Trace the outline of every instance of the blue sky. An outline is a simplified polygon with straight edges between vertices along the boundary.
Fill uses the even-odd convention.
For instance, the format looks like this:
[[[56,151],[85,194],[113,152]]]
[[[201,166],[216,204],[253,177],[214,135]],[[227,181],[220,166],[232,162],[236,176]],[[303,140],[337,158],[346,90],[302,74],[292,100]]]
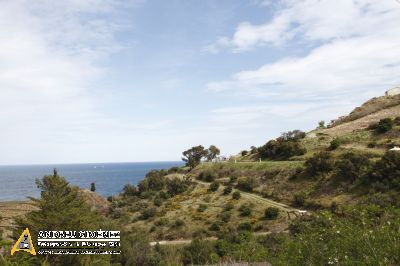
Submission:
[[[370,97],[382,95],[385,90],[400,84],[400,3],[394,0],[336,0],[306,0],[302,1],[282,0],[215,1],[173,0],[67,0],[61,1],[37,0],[0,1],[0,164],[63,163],[180,160],[182,151],[195,145],[217,145],[225,155],[234,154],[253,145],[258,146],[288,130],[295,129],[309,130],[315,127],[319,120],[330,120],[347,113]]]

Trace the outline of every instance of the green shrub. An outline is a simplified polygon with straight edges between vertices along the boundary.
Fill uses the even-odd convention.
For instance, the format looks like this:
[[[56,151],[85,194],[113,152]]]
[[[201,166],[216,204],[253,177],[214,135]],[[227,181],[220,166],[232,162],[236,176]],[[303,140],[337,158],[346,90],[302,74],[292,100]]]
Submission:
[[[167,190],[170,195],[176,195],[185,192],[189,187],[190,182],[187,180],[183,180],[176,177],[172,179],[167,181]]]
[[[225,195],[229,195],[232,191],[233,190],[232,186],[226,186],[224,189],[223,194]]]
[[[341,142],[339,138],[335,138],[330,142],[330,146],[329,149],[332,150],[336,150],[341,144]]]
[[[336,201],[333,201],[332,203],[331,201],[330,210],[332,213],[336,213],[336,212],[338,209],[338,205]]]
[[[305,193],[296,193],[293,198],[293,202],[295,206],[304,206],[306,201],[306,197]]]
[[[258,183],[256,178],[252,176],[248,176],[250,177],[243,177],[239,178],[238,182],[236,187],[241,190],[248,192],[252,192],[253,190],[257,185],[257,183]]]
[[[160,207],[162,205],[162,201],[159,197],[155,197],[153,201],[154,205],[158,207]]]
[[[132,197],[138,195],[138,191],[136,187],[135,186],[130,184],[126,184],[123,189],[123,190],[122,194],[127,197]]]
[[[179,219],[177,219],[174,224],[175,227],[181,227],[185,225],[185,222],[183,220]]]
[[[219,217],[219,219],[225,223],[228,223],[231,217],[232,213],[229,211],[225,211],[221,213],[220,213],[218,217]]]
[[[206,169],[199,174],[198,179],[207,182],[212,182],[216,180],[218,176],[217,175],[212,169]]]
[[[147,208],[141,211],[141,214],[140,218],[144,220],[146,220],[150,218],[155,216],[157,212],[157,209],[153,207],[148,207],[150,208]]]
[[[155,225],[160,226],[167,226],[169,223],[169,219],[165,217],[163,217],[161,218],[156,221],[155,220]]]
[[[242,197],[241,196],[240,192],[236,191],[232,194],[232,198],[236,200],[238,200]]]
[[[374,141],[370,142],[369,142],[367,146],[369,148],[375,148],[377,145],[378,144]]]
[[[241,156],[246,156],[248,153],[248,151],[244,150],[241,152]]]
[[[342,155],[340,157],[335,164],[336,172],[337,172],[336,176],[343,180],[354,182],[357,178],[361,178],[370,170],[371,164],[368,157],[362,154],[350,152]]]
[[[266,208],[264,215],[265,218],[269,220],[273,220],[277,218],[279,215],[279,209],[275,207],[270,207]]]
[[[391,118],[383,118],[385,119],[381,119],[375,127],[375,132],[379,134],[385,133],[389,131],[393,128],[394,122]]]
[[[248,222],[243,223],[239,224],[237,229],[240,231],[252,231],[252,225]]]
[[[234,205],[233,204],[228,202],[228,204],[227,202],[224,206],[224,211],[229,211],[233,209],[234,207]]]
[[[211,183],[208,190],[212,192],[214,192],[218,190],[219,186],[220,186],[218,181],[215,181]]]
[[[213,223],[209,228],[210,231],[220,231],[220,227],[217,223]]]
[[[369,184],[374,182],[381,183],[380,186],[386,190],[389,188],[400,190],[400,153],[395,151],[387,151],[384,155],[373,167],[373,168],[369,174],[366,178]]]
[[[330,172],[333,168],[334,163],[331,154],[328,152],[321,152],[315,154],[305,162],[305,169],[308,174],[312,176],[322,173]]]
[[[189,246],[184,247],[183,252],[183,264],[186,265],[190,264],[201,265],[214,263],[218,261],[218,256],[215,252],[214,247],[212,242],[205,240],[198,239],[194,239]]]
[[[295,131],[290,131],[286,133],[283,133],[281,137],[280,137],[275,140],[271,140],[261,147],[258,148],[258,151],[262,159],[284,160],[294,156],[302,155],[306,153],[306,149],[302,146],[299,140],[305,137],[307,135],[303,132],[298,130],[293,130]]]
[[[250,216],[252,212],[252,209],[250,205],[248,204],[243,204],[239,207],[238,211],[239,209],[240,216],[246,217],[244,216]]]

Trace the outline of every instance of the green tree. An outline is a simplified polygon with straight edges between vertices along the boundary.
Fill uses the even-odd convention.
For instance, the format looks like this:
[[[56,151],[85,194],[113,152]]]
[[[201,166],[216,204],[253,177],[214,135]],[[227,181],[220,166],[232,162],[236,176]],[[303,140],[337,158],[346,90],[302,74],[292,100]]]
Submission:
[[[27,214],[25,218],[16,221],[18,227],[14,233],[14,237],[18,237],[22,228],[28,227],[35,242],[38,231],[42,230],[53,231],[61,230],[66,231],[71,230],[71,231],[107,229],[107,219],[92,211],[79,193],[78,188],[71,187],[64,177],[59,176],[55,169],[53,174],[44,176],[41,180],[36,180],[37,187],[41,190],[41,199],[30,198],[38,209]],[[106,262],[105,261],[109,260],[109,256],[91,256],[87,257],[79,256],[72,256],[52,255],[44,258],[53,265],[77,265],[81,264],[83,260],[87,262],[93,260]]]
[[[91,185],[90,189],[93,193],[94,192],[96,191],[96,187],[94,182],[92,182]]]
[[[198,165],[199,164],[200,164],[202,158],[208,155],[208,151],[204,149],[205,148],[201,145],[197,146],[195,146],[183,152],[183,156],[182,159],[185,163],[186,161],[186,166],[190,167],[192,169]]]
[[[209,149],[208,147],[206,158],[207,156],[207,161],[211,161],[217,157],[219,154],[220,156],[220,149],[219,149],[214,145],[210,145]]]

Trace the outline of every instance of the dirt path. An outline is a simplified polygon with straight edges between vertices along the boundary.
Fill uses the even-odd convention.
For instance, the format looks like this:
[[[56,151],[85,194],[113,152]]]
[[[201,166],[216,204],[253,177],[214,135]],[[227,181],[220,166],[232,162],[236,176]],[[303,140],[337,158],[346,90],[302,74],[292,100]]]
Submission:
[[[251,193],[245,192],[235,189],[233,189],[233,192],[236,191],[240,192],[242,196],[248,198],[256,200],[261,201],[279,209],[286,212],[302,212],[302,211],[291,207],[282,203],[277,202],[270,199],[267,199],[261,196]],[[209,186],[210,184],[211,183],[195,180],[193,181],[204,186]],[[221,185],[222,189],[223,188],[226,187]]]
[[[192,239],[180,239],[178,240],[164,240],[149,242],[150,246],[154,246],[158,244],[161,245],[187,245],[191,243],[192,241]],[[255,236],[264,236],[272,234],[273,232],[267,231],[269,232],[258,232],[252,234]],[[203,240],[210,241],[215,241],[219,239],[215,237],[208,237],[203,239]],[[281,232],[284,233],[288,233],[287,229]]]

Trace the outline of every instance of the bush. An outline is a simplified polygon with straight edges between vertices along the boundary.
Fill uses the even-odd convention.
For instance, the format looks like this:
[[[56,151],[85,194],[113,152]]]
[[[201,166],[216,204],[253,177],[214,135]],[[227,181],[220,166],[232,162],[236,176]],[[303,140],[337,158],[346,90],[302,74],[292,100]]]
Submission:
[[[156,196],[153,201],[153,202],[155,206],[160,207],[162,204],[162,200],[158,197]]]
[[[400,153],[395,151],[387,151],[384,155],[373,167],[372,171],[369,174],[367,178],[368,183],[379,182],[377,183],[382,183],[381,187],[394,188],[392,189],[400,190]]]
[[[162,218],[158,219],[160,220],[155,221],[155,225],[160,226],[167,226],[169,223],[169,219],[164,217]]]
[[[385,133],[389,131],[393,128],[394,122],[391,118],[383,118],[385,119],[381,119],[375,127],[375,132],[379,134]]]
[[[250,223],[246,222],[244,223],[239,224],[237,229],[240,231],[252,231],[252,225]]]
[[[336,212],[338,209],[338,205],[336,201],[333,201],[332,203],[331,201],[330,210],[332,213],[336,213]]]
[[[175,227],[181,227],[185,225],[185,222],[183,220],[179,219],[177,219],[174,224]]]
[[[252,192],[253,190],[257,185],[257,183],[258,183],[256,178],[252,176],[248,176],[250,177],[243,177],[239,178],[237,185],[237,188],[244,191],[248,192]]]
[[[333,163],[334,163],[330,153],[328,152],[321,152],[315,154],[305,162],[305,167],[306,172],[312,176],[314,176],[320,173],[325,173],[331,171],[333,168]]]
[[[141,211],[141,215],[140,218],[144,220],[146,220],[150,218],[155,216],[157,211],[156,208],[152,207],[148,208],[147,208]]]
[[[251,209],[250,205],[246,204],[244,204],[240,206],[238,210],[239,210],[240,216],[246,217],[244,216],[250,216],[252,212],[252,207]]]
[[[335,150],[339,147],[341,143],[339,138],[334,138],[330,143],[330,145],[329,149],[331,150]]]
[[[212,192],[214,192],[218,190],[219,186],[219,182],[215,181],[211,183],[208,190]]]
[[[210,169],[206,169],[199,174],[198,179],[207,182],[212,182],[216,180],[217,179],[217,175],[214,171]]]
[[[275,140],[268,141],[265,145],[257,149],[262,159],[268,158],[275,160],[283,160],[287,159],[291,157],[305,154],[306,150],[305,148],[301,146],[299,140],[305,137],[307,135],[303,132],[298,130],[293,130],[295,131],[291,131],[281,134],[283,135]]]
[[[340,179],[348,181],[353,182],[358,178],[362,177],[370,170],[371,164],[367,156],[360,154],[349,152],[350,153],[343,154],[335,164],[337,171],[337,175]]]
[[[233,209],[234,207],[234,205],[232,203],[228,202],[229,203],[226,203],[224,207],[224,211],[229,211]]]
[[[375,141],[371,141],[373,142],[369,142],[367,146],[369,148],[375,148],[377,144]]]
[[[122,193],[124,196],[131,197],[138,195],[138,191],[136,187],[135,186],[130,184],[126,184],[123,189],[123,192]]]
[[[200,204],[197,209],[198,212],[203,212],[207,209],[207,205],[205,204]]]
[[[258,151],[257,147],[253,146],[251,146],[250,149],[250,153],[253,154],[257,153]]]
[[[264,215],[265,218],[269,220],[273,220],[277,218],[279,215],[279,209],[275,207],[270,207],[266,208]]]
[[[220,227],[217,223],[213,223],[209,228],[210,231],[220,231]]]
[[[242,197],[241,196],[240,192],[236,191],[232,194],[232,198],[236,200],[238,200]]]
[[[193,264],[198,265],[202,265],[210,263],[216,262],[215,258],[217,255],[214,251],[213,243],[209,241],[206,240],[194,239],[190,245],[186,247],[184,247],[183,256],[183,261],[184,265]]]
[[[298,193],[294,194],[294,196],[293,201],[295,206],[304,206],[306,201],[306,195],[303,193]]]
[[[218,217],[219,217],[219,219],[225,223],[228,223],[231,217],[232,213],[229,211],[225,211],[221,213],[220,213]]]
[[[241,152],[241,156],[246,156],[248,153],[248,151],[244,150]]]
[[[226,186],[224,189],[223,194],[226,195],[230,194],[231,193],[233,189],[232,186]]]
[[[189,181],[180,179],[178,178],[173,178],[172,180],[168,180],[167,183],[167,190],[170,195],[176,195],[184,192],[188,189],[189,185]]]

